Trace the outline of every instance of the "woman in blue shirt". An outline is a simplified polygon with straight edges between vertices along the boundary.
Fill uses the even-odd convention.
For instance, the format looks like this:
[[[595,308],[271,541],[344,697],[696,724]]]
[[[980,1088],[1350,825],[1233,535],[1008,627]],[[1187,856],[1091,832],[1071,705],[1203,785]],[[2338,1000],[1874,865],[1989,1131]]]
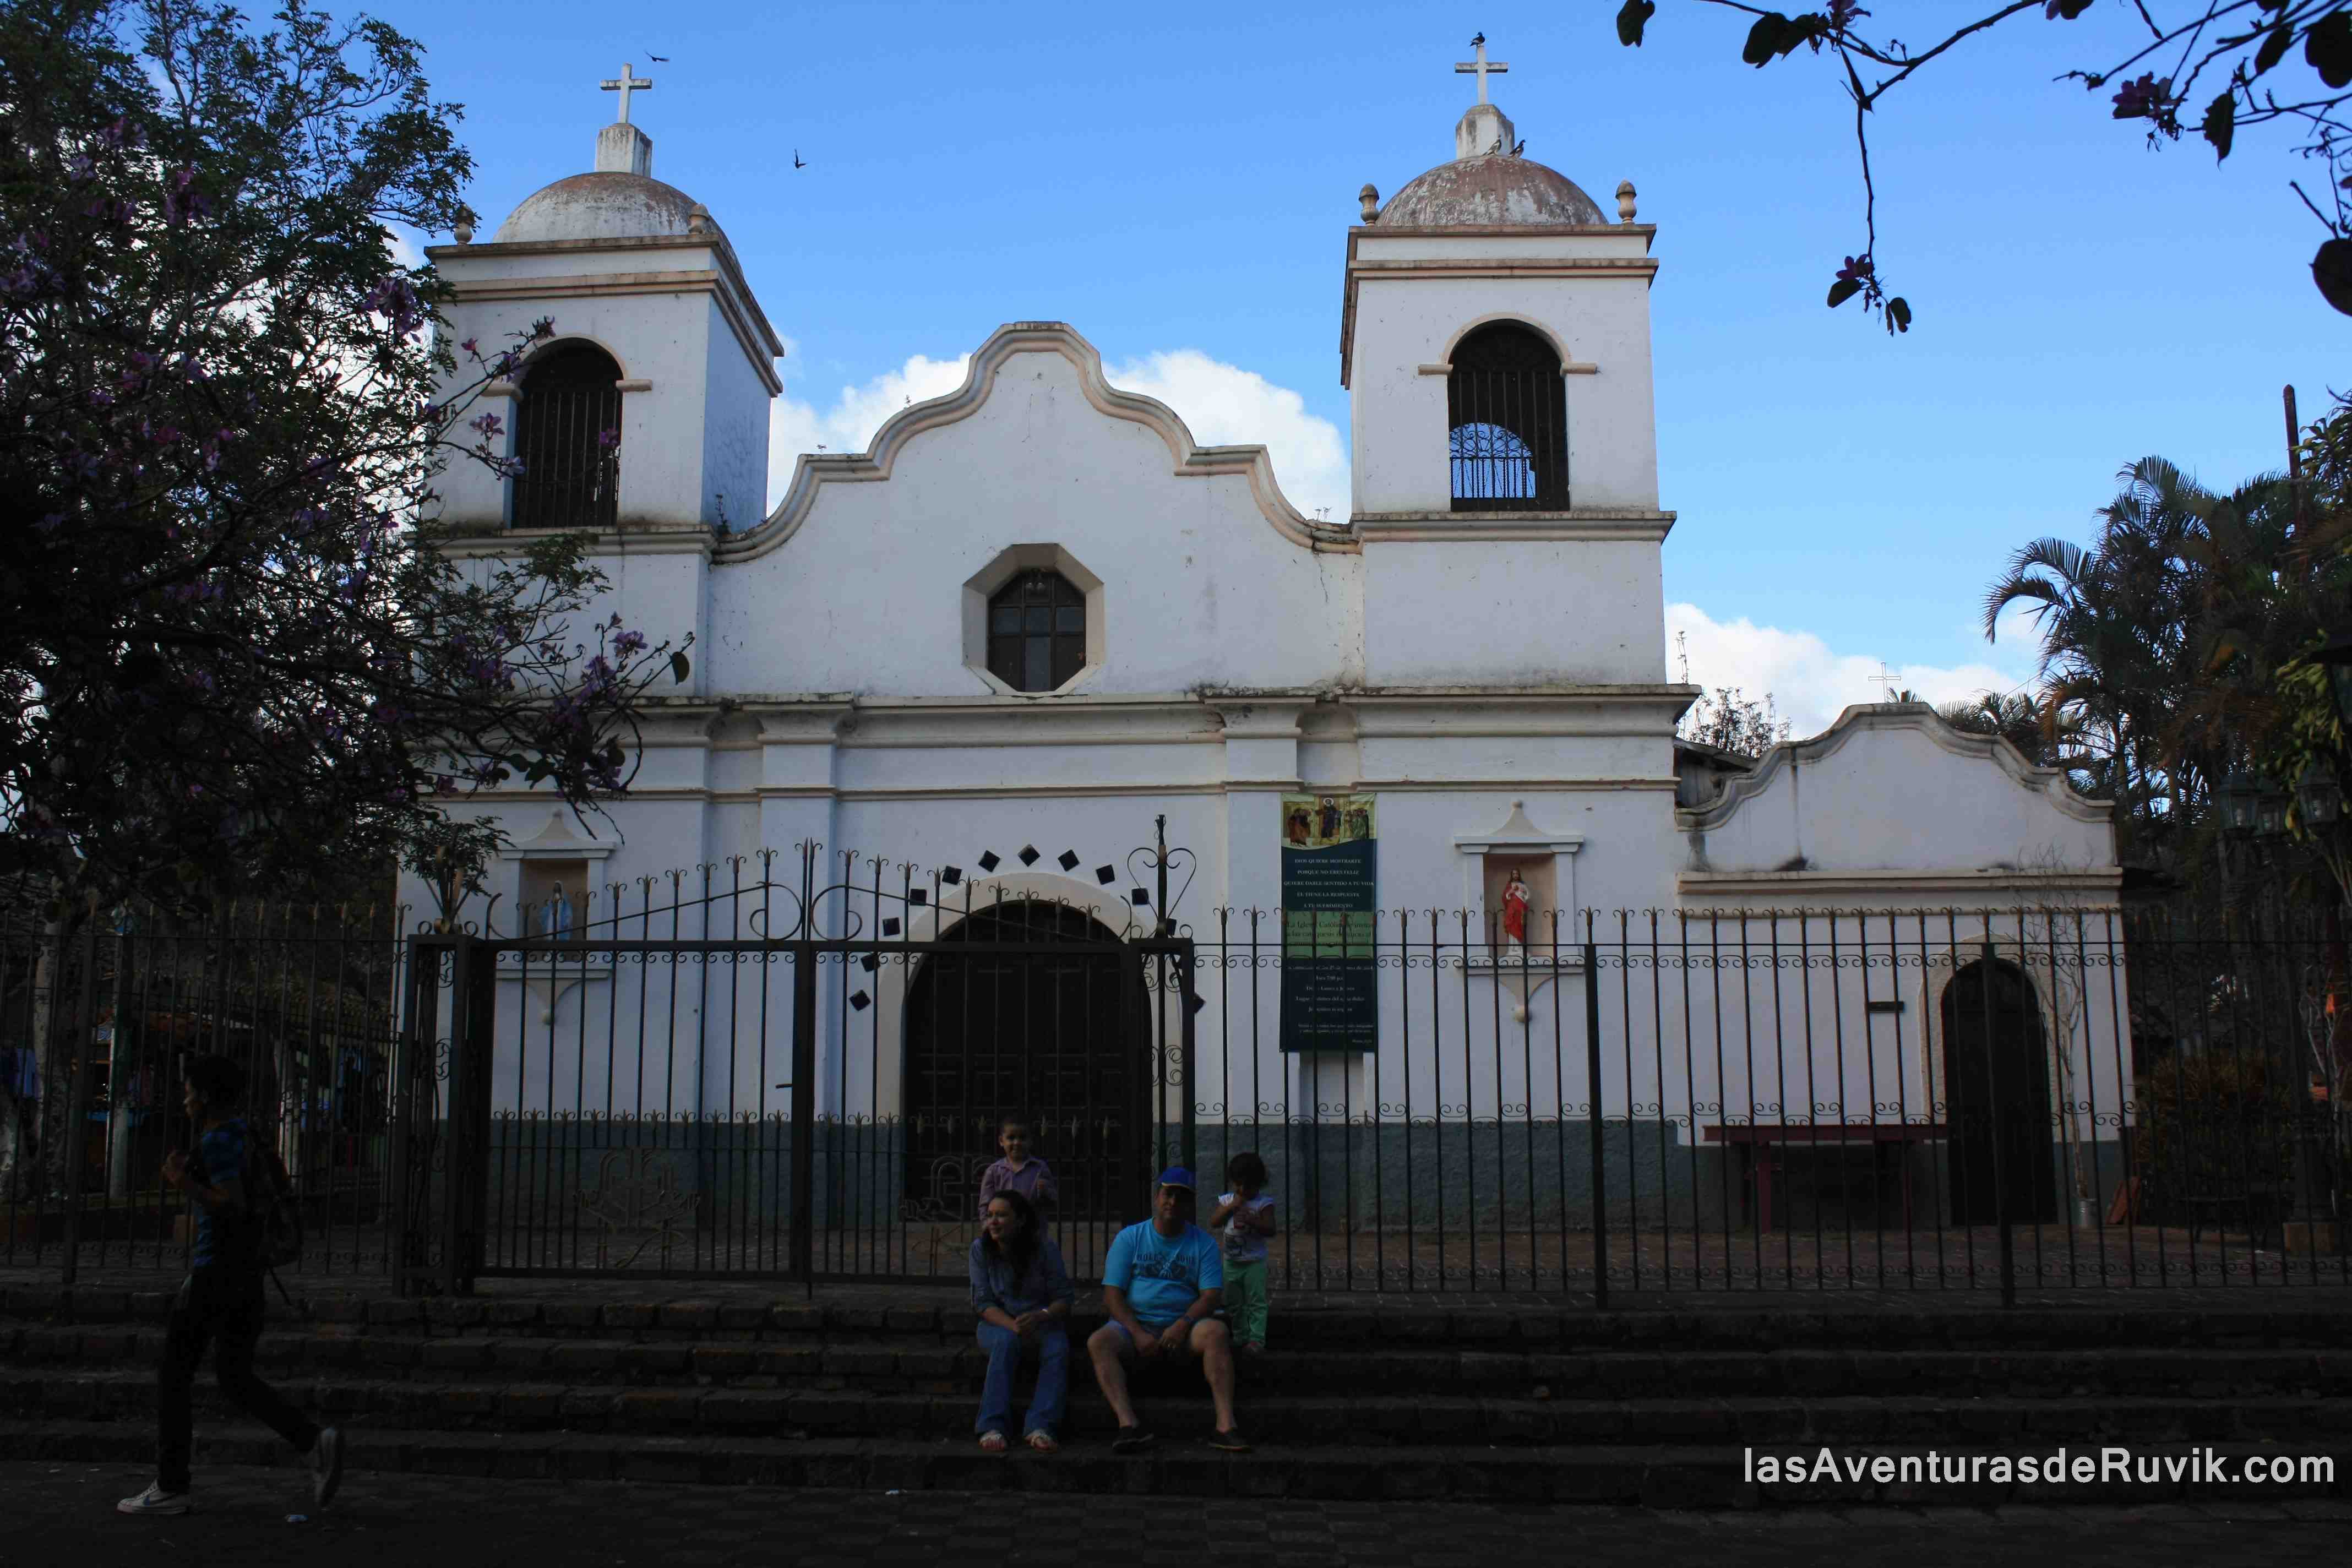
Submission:
[[[972,1305],[980,1320],[976,1332],[990,1359],[976,1428],[982,1450],[998,1454],[1007,1449],[1013,1376],[1026,1351],[1034,1350],[1039,1362],[1036,1384],[1025,1423],[1025,1442],[1038,1453],[1055,1453],[1066,1401],[1068,1346],[1065,1326],[1075,1295],[1055,1242],[1039,1228],[1034,1205],[1019,1192],[1006,1188],[990,1195],[980,1237],[971,1246],[969,1270]]]

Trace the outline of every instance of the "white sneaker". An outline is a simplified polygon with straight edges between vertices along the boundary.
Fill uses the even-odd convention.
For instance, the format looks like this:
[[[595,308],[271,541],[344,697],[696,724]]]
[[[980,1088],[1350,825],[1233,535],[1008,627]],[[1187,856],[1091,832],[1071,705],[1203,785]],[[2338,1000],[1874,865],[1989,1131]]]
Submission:
[[[156,1482],[138,1495],[118,1500],[118,1512],[133,1515],[176,1515],[190,1512],[192,1505],[189,1493],[168,1491]]]
[[[333,1498],[341,1479],[343,1464],[342,1438],[338,1427],[329,1426],[320,1429],[310,1454],[314,1492],[314,1508],[323,1510]]]

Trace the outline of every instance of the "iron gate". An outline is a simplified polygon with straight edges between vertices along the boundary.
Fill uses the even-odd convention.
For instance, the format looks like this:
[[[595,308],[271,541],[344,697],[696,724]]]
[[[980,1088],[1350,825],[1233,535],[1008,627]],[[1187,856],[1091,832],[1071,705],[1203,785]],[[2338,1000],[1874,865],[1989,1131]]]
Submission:
[[[933,887],[842,881],[803,899],[738,865],[726,888],[644,887],[635,908],[560,923],[517,920],[531,937],[467,929],[417,937],[407,999],[409,1070],[398,1087],[395,1189],[403,1194],[399,1269],[407,1286],[463,1292],[474,1278],[506,1275],[829,1279],[958,1276],[1002,1118],[1030,1121],[1059,1184],[1054,1223],[1074,1273],[1093,1274],[1112,1234],[1146,1213],[1152,1172],[1189,1154],[1193,948],[1186,938],[1110,929],[1075,906],[1039,899],[944,897]]]

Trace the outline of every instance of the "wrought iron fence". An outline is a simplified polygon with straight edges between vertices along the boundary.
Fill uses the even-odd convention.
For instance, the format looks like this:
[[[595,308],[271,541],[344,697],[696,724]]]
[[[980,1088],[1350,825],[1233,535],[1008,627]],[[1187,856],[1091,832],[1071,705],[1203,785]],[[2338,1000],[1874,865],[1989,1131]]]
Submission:
[[[165,1155],[193,1142],[181,1095],[181,1068],[195,1055],[226,1055],[247,1073],[244,1115],[284,1156],[305,1225],[305,1248],[291,1270],[307,1276],[382,1275],[386,1268],[390,1125],[386,1092],[399,1047],[397,1005],[404,950],[398,910],[245,902],[182,910],[142,901],[77,919],[0,925],[0,1267],[56,1267],[69,1282],[84,1269],[174,1271],[185,1267],[193,1235],[186,1201],[160,1177]]]
[[[1539,915],[1522,942],[1471,911],[1411,911],[1286,930],[1281,911],[1220,910],[1192,930],[1142,887],[1127,904],[1014,898],[1002,885],[851,858],[828,880],[811,850],[793,882],[761,857],[614,890],[562,939],[464,935],[420,943],[412,996],[420,1037],[442,1043],[401,1095],[410,1211],[403,1268],[450,1286],[486,1273],[961,1279],[1001,1119],[1022,1116],[1062,1182],[1052,1220],[1076,1273],[1094,1274],[1115,1229],[1142,1215],[1154,1169],[1193,1165],[1207,1197],[1234,1154],[1260,1154],[1278,1205],[1271,1278],[1287,1289],[1632,1292],[2350,1284],[2338,1001],[2346,990],[2342,944],[2317,931],[2203,930],[2099,907],[1921,911],[1667,910]],[[1309,970],[1362,1013],[1341,1026],[1285,997],[1285,977]]]
[[[751,857],[573,898],[562,921],[490,909],[475,927],[401,936],[396,914],[254,906],[121,911],[79,924],[0,931],[0,1266],[170,1271],[186,1261],[185,1206],[157,1180],[163,1153],[187,1142],[176,1078],[188,1055],[219,1050],[249,1071],[248,1113],[286,1152],[311,1230],[301,1272],[375,1274],[445,1289],[492,1274],[960,1280],[1002,1120],[1024,1119],[1059,1182],[1051,1220],[1076,1274],[1094,1278],[1116,1228],[1142,1216],[1155,1170],[1192,1165],[1210,1197],[1233,1155],[1258,1153],[1278,1206],[1271,1279],[1286,1289],[1664,1292],[2336,1285],[2352,1283],[2344,1019],[2352,987],[2337,928],[2193,921],[2095,907],[1907,910],[1670,910],[1512,914],[1525,942],[1473,911],[1415,911],[1286,923],[1282,910],[1217,910],[1187,927],[1149,875],[1097,901],[1018,897],[999,879],[815,853]]]

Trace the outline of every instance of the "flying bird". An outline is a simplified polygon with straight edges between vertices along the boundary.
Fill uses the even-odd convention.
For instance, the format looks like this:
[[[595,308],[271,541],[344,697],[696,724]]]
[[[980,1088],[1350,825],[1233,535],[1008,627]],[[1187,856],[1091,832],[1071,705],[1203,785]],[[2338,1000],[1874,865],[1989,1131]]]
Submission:
[[[656,63],[669,64],[669,58],[652,53],[648,49],[647,54],[650,60]]]
[[[793,167],[797,169],[806,166],[805,161],[802,159],[795,149],[793,153]]]

